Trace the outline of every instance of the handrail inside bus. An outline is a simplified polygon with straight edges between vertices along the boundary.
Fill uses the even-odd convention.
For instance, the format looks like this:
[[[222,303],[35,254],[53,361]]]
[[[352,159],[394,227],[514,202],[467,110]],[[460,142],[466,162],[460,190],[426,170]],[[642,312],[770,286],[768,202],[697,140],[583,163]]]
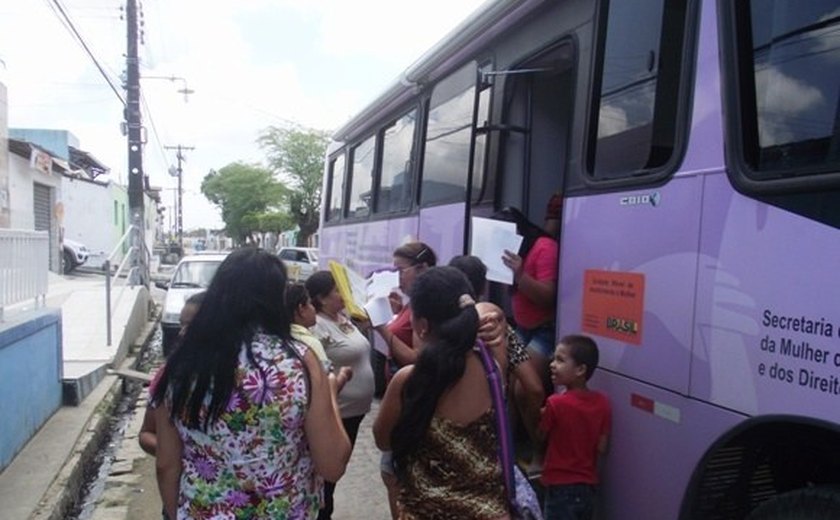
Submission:
[[[531,68],[527,69],[515,69],[505,70],[485,71],[481,73],[484,78],[488,76],[513,75],[520,74],[536,73],[539,72],[549,72],[555,70],[554,68]]]

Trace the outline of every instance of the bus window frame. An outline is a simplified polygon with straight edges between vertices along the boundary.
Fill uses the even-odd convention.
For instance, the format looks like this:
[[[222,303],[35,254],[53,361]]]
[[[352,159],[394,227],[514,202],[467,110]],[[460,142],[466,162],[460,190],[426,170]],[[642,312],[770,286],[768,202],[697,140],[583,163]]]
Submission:
[[[347,157],[345,170],[344,195],[344,208],[342,214],[343,220],[347,222],[359,222],[369,220],[374,214],[373,209],[375,205],[373,198],[376,194],[374,190],[375,183],[378,173],[381,146],[380,137],[380,127],[376,127],[373,132],[365,134],[351,144],[347,146]],[[367,214],[358,216],[354,215],[350,215],[350,210],[349,205],[352,193],[352,187],[355,159],[355,150],[371,138],[374,138],[374,161],[371,173],[371,181],[370,185],[371,199]]]
[[[326,189],[327,193],[324,199],[328,206],[327,208],[322,208],[324,215],[323,221],[325,226],[331,226],[340,223],[344,218],[344,213],[346,205],[346,183],[348,147],[345,145],[329,156],[327,160],[327,177]],[[335,174],[334,164],[342,155],[344,159],[344,165],[342,173],[341,195],[342,205],[337,216],[331,219],[328,218],[329,212],[332,208],[328,205],[332,202],[333,181]]]
[[[746,38],[752,39],[751,21],[737,11],[750,9],[749,2],[729,2],[725,0],[718,0],[719,43],[723,62],[721,69],[721,81],[723,93],[724,112],[725,153],[727,175],[735,189],[745,195],[766,195],[815,191],[823,189],[837,189],[840,184],[840,171],[829,168],[802,167],[759,171],[752,167],[747,157],[750,145],[756,150],[758,145],[746,137],[747,129],[756,125],[755,102],[748,102],[754,98],[755,87],[751,44],[744,45]],[[739,22],[750,22],[748,30],[737,26]],[[767,173],[772,173],[776,178],[766,178]],[[751,135],[757,135],[757,131],[753,131]]]
[[[476,94],[474,101],[473,126],[472,137],[470,147],[470,169],[468,173],[467,187],[467,194],[465,198],[469,203],[470,207],[493,202],[495,195],[496,178],[490,179],[491,175],[490,163],[491,159],[491,151],[495,132],[491,130],[486,126],[481,126],[485,130],[480,133],[477,119],[481,96],[484,91],[489,91],[487,102],[487,118],[486,125],[492,128],[494,121],[493,111],[497,87],[494,79],[485,80],[484,73],[495,71],[496,63],[492,56],[484,56],[473,59],[477,64]],[[475,155],[476,139],[481,134],[485,139],[482,161],[481,182],[476,188],[475,183]]]
[[[664,184],[678,171],[683,162],[688,147],[694,98],[694,85],[696,77],[700,8],[698,0],[686,0],[684,32],[680,64],[680,78],[675,111],[673,150],[668,160],[661,165],[653,168],[634,170],[619,178],[599,179],[594,178],[594,165],[597,143],[598,122],[600,114],[601,79],[604,64],[606,39],[606,19],[609,14],[608,10],[609,0],[599,2],[593,20],[594,26],[592,37],[592,57],[589,61],[587,92],[587,111],[584,126],[583,150],[579,177],[583,182],[584,190],[601,191],[615,191],[643,186]],[[654,104],[654,116],[657,108]]]
[[[422,147],[419,151],[418,162],[419,168],[416,183],[417,188],[415,196],[415,203],[418,208],[427,208],[468,202],[469,185],[473,164],[473,160],[476,123],[475,119],[478,94],[480,85],[480,77],[481,63],[489,60],[474,55],[436,80],[423,95],[423,115],[421,137],[421,143]],[[426,150],[429,114],[432,104],[432,98],[436,90],[441,84],[459,73],[470,64],[474,65],[472,116],[466,176],[464,182],[464,196],[460,199],[448,198],[444,200],[438,200],[431,202],[423,202],[423,188],[425,179],[426,157]],[[446,102],[453,100],[452,86],[447,86],[446,95]]]
[[[422,96],[418,95],[411,104],[402,107],[398,110],[394,111],[395,115],[385,119],[383,124],[377,126],[376,130],[378,145],[377,164],[374,176],[373,194],[374,198],[374,209],[369,216],[370,220],[386,219],[411,213],[416,206],[418,179],[418,160],[420,144],[418,142],[418,134],[425,119],[422,112],[423,108],[420,102]],[[412,112],[416,114],[412,138],[412,149],[409,157],[411,176],[411,182],[408,206],[402,209],[385,211],[379,209],[381,189],[383,160],[385,143],[385,131],[399,120]]]

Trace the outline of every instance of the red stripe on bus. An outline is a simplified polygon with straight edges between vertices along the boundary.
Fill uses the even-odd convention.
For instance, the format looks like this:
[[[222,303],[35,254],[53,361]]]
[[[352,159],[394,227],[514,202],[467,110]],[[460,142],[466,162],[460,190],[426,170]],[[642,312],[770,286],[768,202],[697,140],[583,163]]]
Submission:
[[[631,394],[631,406],[635,407],[648,412],[653,413],[654,409],[654,400],[642,396],[638,394]]]

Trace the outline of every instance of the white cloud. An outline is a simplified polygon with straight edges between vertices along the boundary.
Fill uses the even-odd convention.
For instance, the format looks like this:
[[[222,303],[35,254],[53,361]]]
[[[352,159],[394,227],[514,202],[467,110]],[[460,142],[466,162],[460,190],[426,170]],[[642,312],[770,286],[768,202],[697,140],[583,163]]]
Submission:
[[[629,128],[628,120],[626,111],[621,107],[616,105],[606,104],[601,109],[599,114],[598,133],[598,138],[605,138],[623,132]]]
[[[438,40],[459,21],[467,16],[476,6],[438,0],[429,0],[425,2],[402,2],[375,0],[361,0],[354,2],[324,0],[316,3],[323,5],[322,42],[326,50],[339,55],[362,54],[376,54],[402,62],[408,55],[413,60]]]
[[[819,89],[795,78],[786,75],[775,67],[769,67],[758,72],[756,76],[756,91],[760,94],[757,103],[760,116],[759,133],[759,139],[761,147],[766,147],[789,142],[795,138],[799,139],[803,138],[803,129],[794,129],[793,125],[801,125],[803,121],[807,121],[806,112],[810,111],[819,105],[825,103],[825,99]],[[772,112],[766,107],[773,107]]]

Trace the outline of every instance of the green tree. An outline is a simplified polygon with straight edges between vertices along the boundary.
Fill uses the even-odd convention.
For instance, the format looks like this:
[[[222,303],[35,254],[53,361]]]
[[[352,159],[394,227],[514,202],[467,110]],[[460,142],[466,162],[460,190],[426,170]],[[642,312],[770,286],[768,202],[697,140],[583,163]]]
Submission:
[[[282,209],[286,191],[283,185],[276,180],[271,172],[260,166],[234,162],[216,171],[211,170],[202,181],[201,190],[207,199],[220,208],[226,227],[225,232],[240,245],[254,232],[260,230],[260,217],[265,214],[278,212]]]
[[[291,216],[298,227],[297,245],[303,246],[307,245],[309,237],[316,232],[319,227],[324,156],[329,139],[329,133],[320,130],[301,128],[282,128],[273,126],[264,130],[258,139],[258,144],[266,151],[269,168],[284,182],[287,189],[286,199]]]
[[[294,228],[295,224],[291,217],[288,213],[278,212],[272,213],[265,213],[259,216],[259,230],[262,232],[280,233]]]

